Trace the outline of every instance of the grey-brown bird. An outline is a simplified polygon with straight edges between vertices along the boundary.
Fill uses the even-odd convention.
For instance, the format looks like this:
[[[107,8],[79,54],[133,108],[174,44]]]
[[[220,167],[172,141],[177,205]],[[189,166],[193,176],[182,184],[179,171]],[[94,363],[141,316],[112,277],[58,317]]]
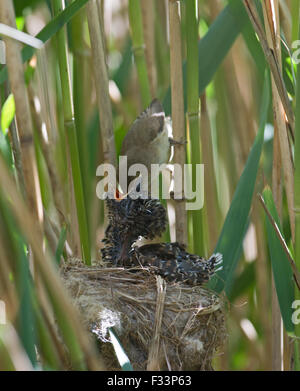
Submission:
[[[137,163],[145,165],[148,171],[148,178],[150,182],[151,170],[151,164],[159,164],[168,163],[170,156],[170,146],[172,142],[168,135],[168,130],[165,118],[164,108],[158,99],[154,99],[146,109],[139,115],[130,128],[123,141],[120,156],[127,156],[127,164],[128,168],[132,165]],[[127,184],[134,178],[132,177],[128,177]],[[122,181],[120,181],[122,188]]]

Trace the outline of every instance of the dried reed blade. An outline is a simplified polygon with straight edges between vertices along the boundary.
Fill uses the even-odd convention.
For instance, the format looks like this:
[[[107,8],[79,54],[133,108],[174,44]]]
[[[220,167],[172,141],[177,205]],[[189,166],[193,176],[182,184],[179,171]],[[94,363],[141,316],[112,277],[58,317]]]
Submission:
[[[295,224],[294,201],[294,172],[293,163],[290,152],[290,149],[285,120],[282,102],[275,86],[275,80],[273,76],[272,81],[273,105],[274,119],[274,123],[277,127],[280,146],[282,164],[287,197],[291,230],[293,241],[295,238]],[[268,45],[272,48],[276,60],[278,64],[281,64],[281,50],[279,30],[278,0],[267,0],[263,2],[263,7],[266,30],[266,34]]]
[[[52,192],[55,205],[61,225],[66,221],[66,217],[65,208],[61,184],[57,174],[56,166],[55,157],[53,146],[50,142],[46,142],[42,129],[43,123],[44,122],[41,116],[43,114],[37,112],[34,101],[34,93],[32,85],[28,85],[28,90],[29,100],[31,109],[32,117],[35,127],[39,135],[40,144],[42,149],[50,179]]]
[[[154,332],[152,341],[150,346],[148,359],[147,370],[151,371],[152,370],[160,370],[160,338],[162,322],[166,292],[167,286],[165,280],[161,276],[157,276],[156,280],[157,282],[157,295],[155,317]]]
[[[256,9],[253,0],[243,0],[247,12],[254,29],[258,36],[266,59],[269,65],[281,100],[290,126],[292,134],[294,133],[294,115],[287,93],[278,61],[273,50],[269,46],[263,27],[261,23]]]

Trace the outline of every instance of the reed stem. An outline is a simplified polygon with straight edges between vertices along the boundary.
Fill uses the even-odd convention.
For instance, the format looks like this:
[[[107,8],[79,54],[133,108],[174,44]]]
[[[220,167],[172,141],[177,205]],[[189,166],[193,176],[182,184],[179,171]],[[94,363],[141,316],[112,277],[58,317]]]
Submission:
[[[91,42],[92,56],[94,75],[95,86],[98,106],[103,147],[104,161],[108,162],[116,167],[116,155],[114,134],[111,104],[109,94],[109,83],[105,55],[104,44],[103,46],[104,39],[102,36],[102,28],[101,30],[98,14],[98,8],[95,0],[90,0],[87,6],[87,12],[88,24]]]
[[[280,154],[283,167],[283,173],[287,192],[289,215],[290,213],[290,223],[292,235],[294,239],[294,209],[293,167],[290,155],[288,138],[283,106],[275,83],[274,77],[272,74],[272,91],[273,101],[274,127],[278,133],[278,138],[281,155]],[[281,65],[281,51],[279,30],[280,32],[278,0],[265,0],[263,3],[263,10],[266,32],[266,36],[268,44],[273,50],[276,61]],[[272,320],[273,326],[272,331],[273,335],[272,344],[272,370],[282,370],[282,363],[281,340],[283,337],[283,330],[280,310],[275,287],[274,279],[272,277]],[[281,172],[276,172],[275,177],[279,178]],[[277,206],[280,206],[279,197]],[[278,146],[274,144],[275,149]],[[278,192],[277,188],[276,193]]]
[[[76,127],[74,117],[73,101],[72,98],[70,80],[68,58],[65,33],[65,29],[61,29],[57,34],[58,61],[59,65],[63,103],[64,126],[68,141],[72,171],[72,177],[74,186],[74,190],[77,213],[79,231],[81,246],[82,257],[85,263],[89,265],[91,264],[91,260],[89,236],[83,189],[82,173],[81,172],[77,140]],[[63,0],[52,0],[54,14],[57,15],[63,8]]]
[[[183,142],[185,139],[185,120],[184,109],[183,86],[181,40],[181,36],[179,10],[179,2],[169,0],[169,16],[170,38],[170,62],[171,84],[172,116],[172,120],[173,136],[175,140]],[[187,215],[184,202],[175,201],[176,231],[176,241],[187,245]],[[180,145],[176,145],[174,149],[174,155],[173,162],[181,165],[183,173],[183,167],[186,161],[185,144]]]
[[[187,113],[189,126],[190,150],[192,169],[192,183],[196,183],[196,165],[202,163],[201,148],[200,134],[199,119],[200,115],[199,106],[199,98],[198,85],[199,81],[198,60],[198,28],[196,0],[191,0],[186,2],[185,19],[186,40],[187,58]],[[198,254],[205,254],[206,251],[204,243],[203,209],[192,211],[193,243],[193,251]]]
[[[20,148],[15,146],[16,150],[21,149],[22,162],[26,191],[26,195],[28,203],[28,207],[33,210],[39,222],[42,223],[43,215],[43,211],[40,190],[33,139],[32,125],[29,101],[26,88],[24,76],[23,65],[21,55],[21,47],[20,43],[10,38],[3,37],[6,47],[6,55],[10,86],[15,99],[16,117],[18,131],[20,143]],[[16,28],[13,2],[10,0],[3,0],[0,4],[0,21],[12,27]]]
[[[141,8],[140,0],[129,0],[128,6],[130,27],[131,31],[132,40],[134,55],[137,71],[140,90],[141,96],[142,104],[144,108],[150,103],[151,97],[150,85],[149,81],[145,56],[145,45],[144,41]]]
[[[155,34],[154,11],[154,5],[152,1],[146,0],[141,0],[141,7],[143,27],[144,38],[145,44],[145,56],[148,74],[149,84],[152,98],[156,97],[157,83],[157,78],[155,56]]]

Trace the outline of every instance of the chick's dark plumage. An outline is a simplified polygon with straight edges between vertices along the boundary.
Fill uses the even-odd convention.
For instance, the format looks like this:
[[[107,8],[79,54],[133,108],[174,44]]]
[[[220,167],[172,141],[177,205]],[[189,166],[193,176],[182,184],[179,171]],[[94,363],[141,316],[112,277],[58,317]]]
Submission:
[[[116,265],[127,265],[130,251],[133,243],[141,236],[147,239],[152,239],[156,236],[160,236],[165,231],[167,222],[166,213],[164,207],[160,204],[159,200],[153,199],[143,199],[139,198],[134,200],[129,197],[120,200],[112,199],[106,200],[109,224],[107,228],[104,240],[105,246],[102,250],[102,255],[104,260],[111,262]]]
[[[139,247],[135,247],[131,252],[131,259],[134,264],[145,266],[155,267],[155,272],[170,281],[183,281],[192,285],[200,285],[208,281],[211,276],[216,270],[217,266],[221,266],[222,258],[221,254],[213,254],[208,260],[193,254],[188,253],[183,246],[176,242],[174,243],[160,243],[150,244]]]
[[[153,272],[160,275],[169,281],[181,281],[193,285],[200,285],[208,281],[215,271],[220,267],[222,260],[221,254],[214,254],[208,259],[187,252],[184,247],[178,243],[153,243],[141,246],[133,246],[134,242],[141,236],[148,239],[152,239],[156,236],[160,236],[164,232],[167,222],[165,208],[160,204],[159,200],[151,199],[132,199],[128,197],[121,200],[111,199],[106,199],[109,223],[103,241],[105,245],[102,251],[102,259],[115,266],[121,266],[130,267],[139,266],[148,267]]]

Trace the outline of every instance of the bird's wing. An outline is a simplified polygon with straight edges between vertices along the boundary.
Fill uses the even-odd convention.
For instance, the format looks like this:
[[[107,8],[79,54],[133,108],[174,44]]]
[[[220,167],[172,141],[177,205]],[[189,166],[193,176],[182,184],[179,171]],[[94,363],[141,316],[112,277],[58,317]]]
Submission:
[[[123,141],[121,150],[121,154],[126,155],[129,149],[138,145],[142,146],[150,143],[155,140],[158,134],[162,132],[164,128],[164,124],[165,114],[162,106],[160,102],[155,98],[151,103],[138,117],[134,122],[125,137]]]

